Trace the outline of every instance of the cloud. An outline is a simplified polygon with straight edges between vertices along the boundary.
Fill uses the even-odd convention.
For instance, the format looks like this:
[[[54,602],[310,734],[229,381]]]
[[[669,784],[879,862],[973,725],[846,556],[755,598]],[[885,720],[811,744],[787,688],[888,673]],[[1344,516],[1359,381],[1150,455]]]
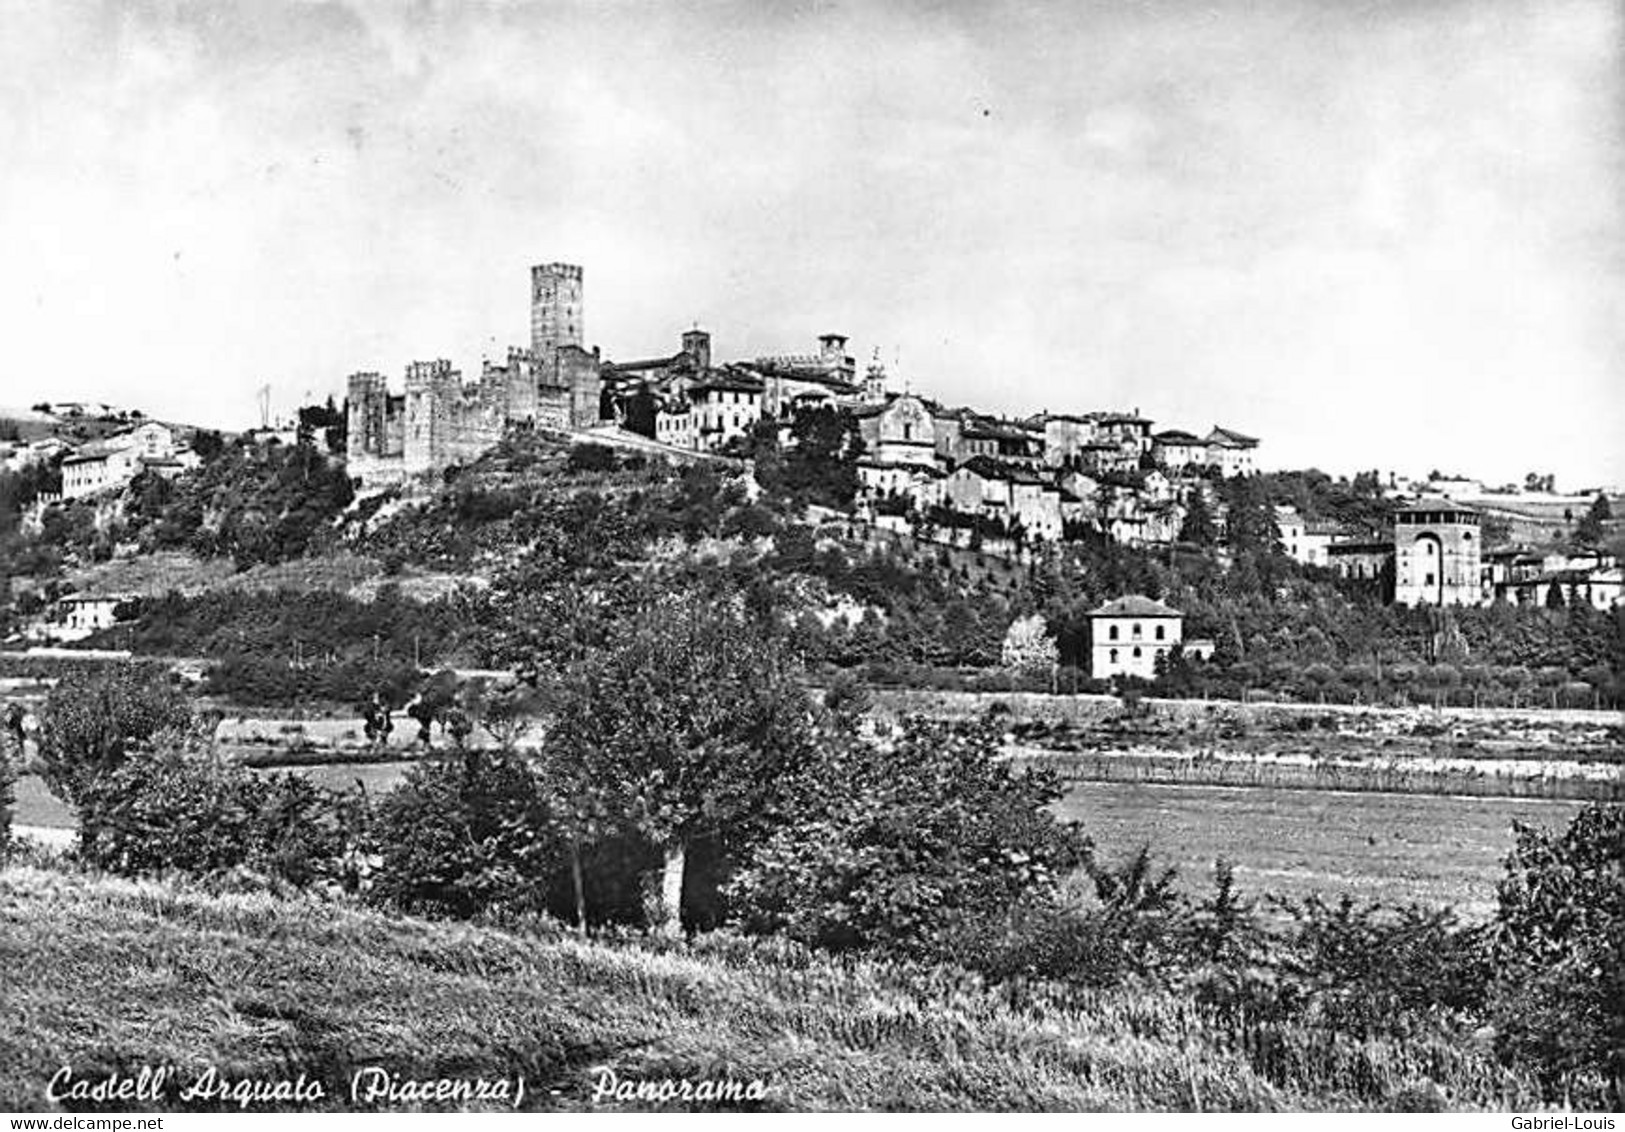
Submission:
[[[254,389],[269,379],[285,402],[361,368],[396,371],[411,357],[450,355],[465,369],[524,336],[527,264],[562,258],[586,265],[589,332],[613,357],[663,350],[692,319],[710,326],[723,357],[797,347],[829,328],[901,357],[916,389],[1009,411],[1139,405],[1173,426],[1233,422],[1286,462],[1417,468],[1441,458],[1503,478],[1543,459],[1569,479],[1623,479],[1617,370],[1625,349],[1619,14],[1604,0],[1227,4],[484,5],[244,3],[27,6],[0,13],[0,244],[35,268],[0,281],[0,317],[12,329],[6,386],[43,394],[60,387],[65,356],[83,393],[227,424],[251,416]]]

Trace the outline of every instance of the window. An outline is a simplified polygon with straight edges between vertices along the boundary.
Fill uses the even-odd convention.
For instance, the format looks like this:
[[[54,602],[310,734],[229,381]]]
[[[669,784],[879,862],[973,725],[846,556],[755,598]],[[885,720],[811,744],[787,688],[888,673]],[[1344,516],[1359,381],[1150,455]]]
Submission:
[[[1155,639],[1160,641],[1165,639],[1165,627],[1159,624],[1155,628]]]
[[[1424,585],[1431,586],[1435,583],[1435,575],[1431,572],[1425,573]]]
[[[1109,639],[1114,641],[1119,639],[1119,626],[1114,624],[1109,627]]]
[[[1110,650],[1109,656],[1111,663],[1116,664],[1119,659],[1119,650],[1114,648]]]
[[[1142,650],[1138,645],[1133,648],[1132,654],[1135,659],[1139,659],[1142,655]]]
[[[1132,627],[1132,637],[1135,639],[1140,639],[1142,635],[1142,627],[1139,623],[1135,623]]]

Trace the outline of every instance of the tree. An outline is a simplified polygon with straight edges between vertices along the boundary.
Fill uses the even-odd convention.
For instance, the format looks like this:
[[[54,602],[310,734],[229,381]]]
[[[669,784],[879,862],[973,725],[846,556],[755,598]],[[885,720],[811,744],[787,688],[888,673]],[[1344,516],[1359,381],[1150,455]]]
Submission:
[[[587,810],[597,808],[619,814],[662,852],[658,884],[650,883],[648,921],[664,935],[680,931],[686,867],[691,846],[702,837],[724,837],[744,819],[764,819],[774,808],[775,785],[808,758],[814,742],[810,700],[782,648],[748,624],[737,596],[679,593],[646,602],[637,615],[626,620],[622,639],[579,660],[563,677],[548,747],[555,771],[574,780],[568,791]]]
[[[1178,535],[1179,541],[1204,547],[1213,546],[1217,539],[1217,529],[1204,492],[1194,489],[1188,496],[1186,513]]]
[[[457,702],[457,676],[447,668],[436,673],[427,681],[407,708],[407,714],[420,726],[418,741],[427,746],[431,746],[431,729],[434,724],[447,719]]]
[[[1058,663],[1058,651],[1055,638],[1049,634],[1045,620],[1040,614],[1014,620],[1005,635],[1001,649],[1001,662],[1005,668],[1020,672],[1048,675]]]
[[[473,750],[425,759],[411,767],[404,782],[382,800],[377,815],[378,839],[383,854],[371,896],[410,911],[427,911],[466,917],[496,907],[534,912],[545,905],[548,876],[558,858],[557,837],[545,807],[538,777],[522,758],[510,751]]]
[[[95,778],[117,768],[129,754],[161,731],[187,729],[192,721],[191,709],[185,698],[152,669],[124,667],[112,671],[67,676],[52,690],[44,708],[40,737],[40,752],[46,784],[59,797],[77,806]]]
[[[1057,778],[1042,770],[1016,771],[994,758],[1001,738],[991,727],[966,728],[911,718],[893,750],[848,735],[823,745],[817,758],[791,786],[797,800],[787,819],[754,847],[727,889],[736,919],[749,931],[783,933],[810,944],[836,949],[879,947],[937,961],[961,957],[960,945],[1009,913],[1023,900],[1045,897],[1084,860],[1088,844],[1074,825],[1059,823],[1047,809],[1062,792]]]
[[[226,448],[226,443],[214,429],[198,429],[192,436],[192,449],[205,464],[214,459]]]
[[[1594,803],[1579,813],[1560,836],[1518,823],[1515,845],[1499,888],[1495,937],[1497,980],[1492,999],[1500,1054],[1516,1065],[1534,1070],[1546,1088],[1550,1102],[1569,1098],[1583,1106],[1585,1093],[1612,1110],[1625,1103],[1625,807]]]
[[[1606,495],[1599,493],[1587,512],[1576,526],[1574,533],[1574,542],[1578,545],[1586,547],[1595,547],[1601,544],[1605,531],[1605,525],[1612,517],[1611,508]]]

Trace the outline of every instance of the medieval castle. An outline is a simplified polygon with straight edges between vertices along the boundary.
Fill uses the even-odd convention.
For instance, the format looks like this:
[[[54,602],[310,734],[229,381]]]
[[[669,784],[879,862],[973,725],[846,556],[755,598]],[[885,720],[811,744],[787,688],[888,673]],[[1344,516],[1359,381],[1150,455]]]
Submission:
[[[348,465],[353,475],[372,482],[437,470],[475,458],[498,442],[506,429],[513,426],[571,430],[591,427],[599,422],[602,387],[600,353],[583,348],[583,274],[580,266],[556,263],[531,268],[531,348],[510,348],[505,362],[485,361],[479,382],[467,385],[449,361],[413,362],[406,367],[404,394],[390,394],[384,375],[372,372],[352,374],[348,380]]]
[[[447,360],[408,364],[403,394],[390,394],[385,376],[371,371],[349,376],[347,464],[352,475],[368,483],[388,482],[470,461],[497,443],[507,429],[515,427],[574,432],[626,424],[629,400],[640,393],[654,398],[658,420],[647,422],[639,435],[615,429],[614,442],[635,443],[643,439],[670,452],[708,452],[745,433],[764,411],[777,417],[795,404],[832,404],[854,407],[883,395],[876,375],[860,387],[844,334],[823,334],[816,353],[767,355],[748,361],[713,365],[710,333],[696,327],[684,332],[676,354],[616,363],[583,346],[584,302],[582,267],[554,262],[531,268],[530,348],[510,348],[505,362],[485,361],[478,381],[469,385]]]

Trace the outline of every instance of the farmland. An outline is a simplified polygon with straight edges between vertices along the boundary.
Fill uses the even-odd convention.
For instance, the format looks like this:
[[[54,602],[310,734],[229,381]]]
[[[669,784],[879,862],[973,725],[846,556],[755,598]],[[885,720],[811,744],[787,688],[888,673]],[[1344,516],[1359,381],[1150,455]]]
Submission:
[[[1301,898],[1313,892],[1329,898],[1346,892],[1362,900],[1456,906],[1466,917],[1481,918],[1491,914],[1503,857],[1511,847],[1513,820],[1561,829],[1580,808],[1579,803],[1538,800],[1124,783],[1075,784],[1058,807],[1062,815],[1082,822],[1109,861],[1148,843],[1160,861],[1178,867],[1183,887],[1194,890],[1208,885],[1215,859],[1223,858],[1235,865],[1238,884],[1249,897],[1269,892]]]
[[[1575,802],[1336,791],[1091,782],[1074,784],[1056,809],[1062,817],[1081,821],[1106,861],[1116,861],[1148,843],[1160,862],[1178,867],[1181,886],[1195,892],[1207,887],[1216,858],[1231,861],[1243,893],[1256,898],[1268,893],[1300,898],[1313,893],[1329,899],[1347,893],[1363,900],[1455,906],[1465,915],[1478,919],[1491,914],[1503,857],[1511,847],[1513,820],[1560,829],[1581,806]],[[320,764],[296,769],[326,787],[343,790],[360,783],[374,798],[399,782],[409,762]],[[63,828],[71,825],[71,812],[47,792],[39,779],[29,776],[19,781],[18,825]]]

